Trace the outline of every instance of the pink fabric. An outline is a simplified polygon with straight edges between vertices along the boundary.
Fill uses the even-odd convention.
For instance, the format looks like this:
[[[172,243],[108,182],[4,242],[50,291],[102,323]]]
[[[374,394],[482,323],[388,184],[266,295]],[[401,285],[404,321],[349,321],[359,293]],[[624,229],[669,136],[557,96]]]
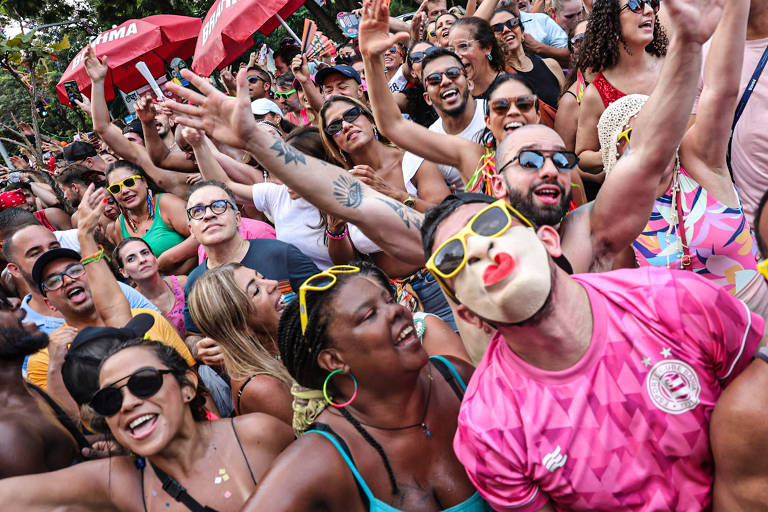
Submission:
[[[517,357],[499,333],[494,336],[469,385],[461,408],[454,449],[480,493],[498,510],[532,511],[541,508],[549,498],[557,510],[589,511],[650,510],[699,511],[711,507],[712,463],[707,433],[712,410],[724,386],[748,365],[763,332],[764,321],[721,287],[689,272],[645,268],[572,276],[587,289],[594,317],[594,330],[590,347],[578,363],[566,371],[550,372],[534,368]]]
[[[243,217],[239,228],[239,232],[243,238],[248,240],[261,238],[268,239],[276,239],[275,229],[265,222]],[[199,245],[198,250],[198,263],[201,264],[206,257],[206,253],[202,245]]]
[[[171,288],[175,298],[174,304],[170,311],[164,315],[165,317],[177,331],[183,339],[185,335],[184,310],[185,304],[185,296],[184,291],[175,275],[171,275],[169,278],[171,282]]]

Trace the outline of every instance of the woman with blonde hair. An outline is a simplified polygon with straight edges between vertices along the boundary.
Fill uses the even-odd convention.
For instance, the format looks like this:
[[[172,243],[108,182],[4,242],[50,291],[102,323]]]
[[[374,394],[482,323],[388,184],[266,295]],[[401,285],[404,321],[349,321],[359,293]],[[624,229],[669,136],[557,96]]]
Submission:
[[[284,302],[276,281],[268,280],[252,270],[234,262],[208,270],[196,282],[188,298],[190,314],[205,335],[215,340],[222,349],[225,369],[230,378],[235,411],[238,415],[255,412],[267,413],[280,419],[288,424],[292,424],[291,393],[292,379],[280,361],[275,336]]]

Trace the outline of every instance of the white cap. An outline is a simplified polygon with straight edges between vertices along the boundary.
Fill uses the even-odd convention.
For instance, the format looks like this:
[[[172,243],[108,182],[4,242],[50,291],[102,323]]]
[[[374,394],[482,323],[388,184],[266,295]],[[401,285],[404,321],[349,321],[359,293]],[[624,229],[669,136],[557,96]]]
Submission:
[[[266,98],[261,98],[254,100],[251,104],[251,110],[254,115],[263,115],[269,113],[277,114],[282,116],[282,111],[278,105],[272,101]]]

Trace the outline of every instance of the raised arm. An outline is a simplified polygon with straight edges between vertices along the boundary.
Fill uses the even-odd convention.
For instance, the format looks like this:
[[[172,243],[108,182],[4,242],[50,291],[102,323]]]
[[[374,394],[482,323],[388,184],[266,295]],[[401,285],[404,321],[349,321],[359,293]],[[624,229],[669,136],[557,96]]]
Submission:
[[[712,33],[722,12],[725,0],[666,0],[667,13],[675,26],[661,74],[655,88],[634,123],[631,151],[619,160],[612,172],[608,175],[595,201],[590,215],[591,235],[597,257],[614,255],[632,242],[642,230],[649,218],[660,180],[671,161],[682,138],[695,97],[701,62],[702,45]]]
[[[476,10],[473,16],[479,18],[483,19],[490,23],[490,20],[493,16],[493,14],[497,7],[499,0],[483,0],[483,1]]]
[[[196,166],[194,162],[186,158],[186,154],[182,151],[173,151],[167,147],[165,143],[157,132],[155,122],[156,114],[151,97],[143,96],[138,99],[134,106],[137,115],[141,122],[144,135],[145,148],[153,163],[159,167],[185,171],[191,171],[196,170]]]
[[[370,101],[378,129],[391,141],[400,147],[431,161],[453,166],[459,169],[466,184],[470,178],[484,150],[479,144],[456,136],[436,133],[418,124],[404,119],[387,85],[382,57],[382,53],[399,41],[405,39],[405,34],[401,33],[390,36],[387,30],[388,4],[380,0],[366,0],[364,4],[362,17],[359,27],[360,49],[363,57]]]
[[[305,54],[297,54],[291,62],[291,69],[296,79],[301,85],[302,89],[309,100],[310,106],[318,112],[322,109],[323,103],[323,99],[322,95],[315,84],[312,80],[310,74],[307,60]]]
[[[101,215],[106,204],[106,188],[95,189],[92,183],[84,194],[79,207],[78,236],[82,256],[85,260],[85,268],[94,304],[103,322],[108,326],[122,328],[132,319],[130,306],[126,298],[120,289],[115,278],[110,269],[105,257],[89,261],[101,251],[94,236]]]
[[[189,127],[184,127],[182,131],[183,136],[192,147],[197,161],[200,172],[205,180],[213,180],[222,182],[231,190],[240,204],[253,205],[252,186],[234,181],[229,177],[222,167],[216,160],[204,136],[199,130]]]
[[[256,123],[251,113],[245,74],[237,77],[238,93],[236,98],[228,97],[218,91],[204,79],[185,69],[183,74],[201,94],[174,84],[167,86],[176,94],[190,101],[190,105],[168,102],[169,108],[183,115],[176,120],[181,124],[204,130],[211,137],[231,146],[247,150],[267,169],[298,194],[321,210],[356,224],[372,240],[391,255],[415,264],[423,264],[424,258],[419,230],[423,216],[362,184],[345,170],[304,154],[284,142],[256,128]]]
[[[723,11],[723,16],[712,38],[704,70],[704,85],[699,101],[695,123],[686,135],[684,146],[697,160],[693,166],[687,165],[686,170],[698,174],[708,170],[731,179],[726,164],[726,154],[734,112],[739,100],[740,83],[750,2],[745,0],[729,0]]]

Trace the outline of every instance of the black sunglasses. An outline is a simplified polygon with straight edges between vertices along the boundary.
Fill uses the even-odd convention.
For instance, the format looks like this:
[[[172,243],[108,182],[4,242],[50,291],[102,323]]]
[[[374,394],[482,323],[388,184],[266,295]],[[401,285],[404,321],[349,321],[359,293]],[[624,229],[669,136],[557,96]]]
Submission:
[[[568,151],[551,151],[529,150],[523,150],[516,156],[505,164],[498,170],[498,174],[502,173],[507,166],[517,161],[522,168],[526,170],[540,170],[544,165],[548,157],[551,160],[557,170],[564,173],[570,172],[579,164],[579,158],[575,153]]]
[[[490,26],[494,32],[503,32],[505,27],[511,30],[521,25],[521,20],[518,18],[513,18],[501,23],[497,23]]]
[[[419,63],[423,61],[425,57],[434,52],[437,51],[437,47],[431,46],[426,49],[422,51],[411,52],[408,57],[411,63]]]
[[[235,208],[228,200],[216,200],[206,205],[196,205],[186,210],[189,219],[198,220],[202,219],[205,215],[206,209],[210,208],[213,213],[218,216],[226,212],[229,207],[231,206]]]
[[[442,76],[445,75],[448,79],[453,80],[457,79],[458,77],[462,75],[463,71],[460,67],[451,67],[441,72],[437,72],[431,73],[424,78],[424,81],[428,84],[433,86],[438,85],[442,82]]]
[[[660,5],[660,0],[628,0],[627,4],[620,9],[620,12],[626,9],[628,9],[635,13],[642,13],[644,9],[646,4],[650,5],[654,12],[655,13],[659,11]]]
[[[111,417],[121,410],[123,402],[123,395],[121,391],[122,387],[127,387],[131,394],[140,399],[146,399],[156,394],[162,387],[165,374],[172,373],[172,371],[167,369],[158,369],[150,367],[144,367],[122,379],[97,391],[90,400],[90,406],[100,415],[106,417]],[[126,383],[118,386],[116,384],[124,379],[128,379]]]
[[[343,122],[352,123],[358,119],[362,113],[362,111],[358,106],[354,106],[342,114],[342,117],[331,122],[326,126],[325,131],[328,135],[332,137],[341,132],[343,128]]]
[[[259,81],[265,82],[269,81],[262,77],[257,75],[252,75],[247,77],[247,79],[249,83],[255,83]]]

